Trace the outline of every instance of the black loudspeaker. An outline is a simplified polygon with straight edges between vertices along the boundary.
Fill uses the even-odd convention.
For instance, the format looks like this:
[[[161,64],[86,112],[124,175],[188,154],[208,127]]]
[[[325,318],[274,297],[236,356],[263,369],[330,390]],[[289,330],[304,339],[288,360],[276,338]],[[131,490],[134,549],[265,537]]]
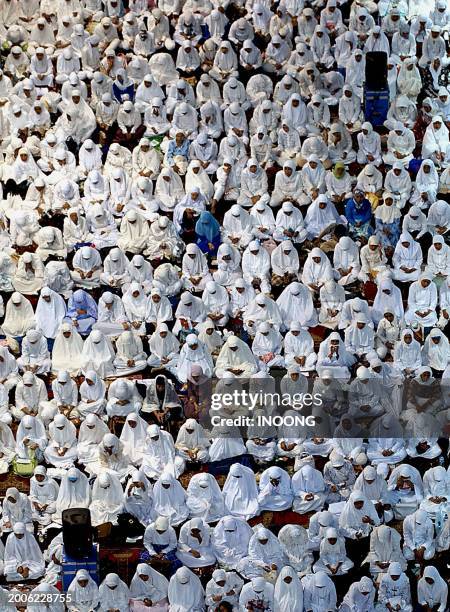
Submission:
[[[72,558],[77,559],[88,557],[91,553],[93,540],[90,511],[86,508],[74,508],[62,511],[62,524],[63,542],[66,555]]]
[[[387,65],[388,55],[384,52],[368,52],[366,55],[365,80],[366,90],[377,91],[388,89],[387,75],[388,75]]]

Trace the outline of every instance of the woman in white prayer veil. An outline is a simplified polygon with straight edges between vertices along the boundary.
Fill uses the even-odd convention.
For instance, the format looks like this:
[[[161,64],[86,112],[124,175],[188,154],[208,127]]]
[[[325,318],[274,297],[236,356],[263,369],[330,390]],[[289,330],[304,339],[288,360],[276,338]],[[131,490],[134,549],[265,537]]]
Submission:
[[[145,334],[145,323],[149,300],[140,284],[136,282],[132,282],[123,296],[122,300],[127,318],[131,325],[134,332],[140,335]]]
[[[69,587],[67,592],[71,600],[68,607],[69,612],[90,612],[90,610],[96,609],[99,603],[99,591],[97,585],[91,577],[87,570],[81,569],[77,571],[75,576]]]
[[[158,216],[152,217],[147,238],[147,247],[144,254],[151,260],[157,260],[163,257],[170,260],[179,256],[184,250],[185,246],[177,232],[181,230],[181,226],[178,222],[179,220],[181,224],[182,219],[177,219],[178,211],[183,211],[183,216],[185,209],[183,203],[189,196],[185,196],[174,212],[174,222],[164,216]]]
[[[248,579],[252,579],[256,577],[275,577],[286,563],[283,551],[279,542],[275,535],[262,525],[256,525],[254,528],[254,533],[250,540],[248,548],[248,555],[239,561],[237,567],[237,571]]]
[[[77,452],[79,462],[85,464],[96,460],[96,455],[98,446],[109,431],[106,425],[96,414],[89,413],[81,425],[78,440]]]
[[[161,429],[158,425],[152,424],[147,429],[145,451],[143,457],[142,468],[147,477],[157,479],[164,471],[174,473],[177,477],[184,472],[185,466],[185,462],[181,455],[178,454],[172,437],[170,433]]]
[[[141,255],[134,255],[130,262],[129,261],[128,270],[129,282],[136,282],[142,285],[146,294],[150,293],[152,287],[153,275],[153,269],[150,263]],[[130,285],[125,284],[123,289],[127,290]]]
[[[205,306],[209,318],[213,323],[221,328],[225,326],[228,320],[229,308],[229,296],[226,289],[214,281],[208,281],[206,284],[201,298]]]
[[[304,284],[297,282],[291,282],[283,291],[277,300],[276,303],[280,310],[283,320],[282,329],[288,330],[293,321],[299,322],[304,327],[313,327],[317,322],[317,316],[313,304],[311,292],[306,288]]]
[[[208,265],[207,258],[196,244],[189,243],[186,248],[186,252],[183,256],[182,263],[182,276],[184,280],[185,289],[195,292],[203,291],[208,283],[212,280]]]
[[[284,367],[284,360],[281,355],[283,338],[278,330],[271,327],[268,322],[260,322],[252,344],[252,352],[258,359],[258,364],[261,371],[267,371],[271,367]]]
[[[33,477],[30,480],[30,500],[32,508],[32,519],[42,526],[46,526],[50,524],[51,520],[51,515],[53,515],[56,509],[56,500],[58,496],[59,486],[55,480],[47,475],[47,471],[45,467],[40,465],[35,468]]]
[[[210,446],[210,442],[204,429],[195,419],[190,418],[181,426],[177,437],[175,446],[180,456],[184,458],[186,461],[190,461],[203,463],[207,462],[209,457],[208,452],[208,447]]]
[[[360,538],[369,536],[373,528],[381,523],[373,503],[367,499],[365,495],[359,491],[353,491],[345,505],[339,519],[339,526],[346,538],[357,541]],[[364,520],[367,516],[370,520],[368,521]]]
[[[224,339],[220,332],[217,331],[215,325],[213,321],[208,320],[198,326],[199,335],[199,339],[203,342],[210,352],[214,360],[218,355],[224,343]]]
[[[204,599],[205,597],[203,588],[199,578],[190,570],[186,567],[180,567],[170,579],[168,591],[169,608],[171,612],[202,612],[205,607]]]
[[[213,279],[218,284],[232,289],[238,278],[242,278],[242,271],[240,265],[241,257],[237,248],[228,243],[224,243],[219,246],[217,253],[217,270],[213,274]]]
[[[181,382],[185,383],[190,375],[193,364],[201,366],[204,374],[208,376],[212,376],[214,369],[213,361],[210,353],[206,346],[201,342],[195,334],[190,334],[186,337],[186,341],[181,350],[179,356],[177,368],[177,377]]]
[[[157,612],[167,612],[169,609],[167,599],[169,584],[168,579],[151,567],[146,563],[142,563],[137,566],[136,571],[131,581],[129,595],[131,596],[130,609],[134,612],[142,612],[146,610]],[[112,605],[116,605],[115,599]]]
[[[97,477],[94,483],[92,493],[92,499],[89,508],[92,518],[92,525],[96,527],[105,523],[117,524],[117,517],[122,512],[123,506],[123,493],[122,486],[118,477],[114,474],[110,472],[100,472]]]
[[[374,528],[370,536],[370,544],[369,553],[362,563],[369,563],[369,568],[374,580],[378,583],[380,578],[386,571],[390,562],[396,562],[400,563],[402,570],[406,570],[407,564],[401,549],[401,535],[394,529],[385,525],[381,525]]]
[[[338,325],[342,308],[345,302],[345,289],[337,283],[334,279],[330,278],[322,286],[319,293],[320,301],[320,308],[318,318],[320,324],[331,329],[335,329]]]
[[[13,533],[8,536],[5,547],[4,566],[4,573],[8,582],[16,582],[26,580],[35,580],[41,577],[45,570],[44,558],[37,542],[32,534],[28,532],[23,522],[19,522],[14,525]]]
[[[77,434],[75,425],[68,420],[63,414],[57,414],[49,425],[49,441],[44,452],[44,456],[47,463],[63,470],[72,467],[77,459]]]
[[[19,458],[28,460],[35,456],[39,459],[42,458],[42,454],[47,444],[47,437],[43,423],[36,417],[29,415],[25,415],[22,419],[19,425],[16,436],[16,443],[15,452]]]
[[[170,371],[174,372],[178,362],[179,350],[180,344],[176,337],[168,328],[167,323],[159,323],[149,342],[149,349],[150,353],[147,362],[150,367],[156,367],[161,366]]]
[[[146,367],[147,359],[146,353],[143,350],[142,342],[139,336],[130,331],[124,331],[119,337],[116,342],[116,347],[117,353],[113,362],[116,376],[122,376],[132,374],[141,371]]]
[[[418,581],[417,592],[418,602],[422,607],[436,610],[442,612],[447,608],[448,594],[448,586],[446,582],[435,567],[431,565],[427,565],[424,569],[422,576]]]
[[[446,153],[450,144],[449,137],[449,133],[448,129],[439,115],[434,115],[430,124],[426,129],[423,139],[422,146],[422,157],[431,160],[440,167],[442,163],[446,160]]]
[[[186,504],[186,493],[179,481],[177,481],[173,475],[164,471],[156,482],[153,488],[154,516],[163,516],[169,519],[171,526],[176,527],[185,521],[189,514],[189,510]]]
[[[258,491],[254,472],[249,468],[238,463],[231,465],[231,466],[222,491],[224,498],[226,509],[231,515],[248,520],[260,513],[258,501]]]
[[[298,525],[288,524],[281,528],[278,537],[281,547],[290,565],[301,577],[309,573],[313,562],[313,558],[307,532],[305,528]]]
[[[53,519],[59,523],[62,521],[61,515],[63,510],[74,508],[88,508],[90,504],[90,488],[88,479],[86,475],[76,468],[72,467],[63,475],[56,503],[56,510]]]
[[[4,320],[2,326],[3,333],[7,336],[18,337],[23,337],[27,331],[35,326],[35,319],[33,309],[30,302],[21,294],[15,291],[6,305],[6,311]]]
[[[56,336],[52,354],[52,371],[57,372],[60,370],[67,370],[71,374],[78,375],[79,372],[83,365],[83,359],[82,355],[83,347],[83,340],[77,331],[68,323],[62,323]]]
[[[142,459],[145,452],[146,442],[146,436],[147,424],[137,413],[133,412],[126,417],[125,423],[120,436],[120,442],[123,444],[124,452],[129,458],[134,465],[138,466],[142,463]]]
[[[199,188],[201,192],[207,199],[212,199],[214,192],[214,187],[204,168],[202,166],[200,161],[196,160],[191,160],[187,169],[185,179],[185,190],[187,194],[195,187]]]
[[[229,372],[237,377],[246,378],[258,371],[258,367],[256,359],[249,346],[236,336],[232,335],[227,339],[220,352],[217,359],[215,372],[218,378],[222,378]]]
[[[126,611],[129,605],[130,595],[130,590],[124,581],[120,579],[118,575],[114,573],[108,573],[100,585],[99,590],[100,607],[98,612],[107,612],[112,609],[124,610]]]
[[[445,242],[443,236],[438,234],[433,237],[433,243],[428,251],[426,271],[431,274],[438,279],[448,275],[450,266],[450,247]]]
[[[225,508],[223,496],[215,478],[210,474],[195,474],[188,485],[186,503],[190,511],[190,517],[202,517],[205,522],[210,523],[219,521],[225,514]]]
[[[99,169],[93,169],[88,172],[84,185],[84,204],[103,204],[109,203],[110,187],[109,182],[109,178],[103,175]]]
[[[261,511],[282,511],[291,508],[293,499],[293,494],[291,488],[290,477],[286,471],[276,466],[272,466],[263,472],[259,483],[259,493],[258,500]]]
[[[79,155],[79,164],[78,169],[82,176],[86,176],[93,170],[101,171],[102,167],[102,153],[100,147],[94,143],[91,139],[86,139],[80,148]]]
[[[16,360],[21,370],[28,370],[38,374],[45,374],[50,370],[51,362],[49,351],[48,352],[47,340],[40,331],[31,328],[27,333],[22,342],[22,356]]]
[[[254,218],[243,208],[237,204],[233,204],[229,210],[225,213],[222,225],[222,235],[224,242],[230,243],[237,248],[242,247],[246,247],[250,242],[254,235]]]
[[[152,520],[153,512],[152,487],[142,470],[131,470],[130,478],[127,483],[124,495],[124,510],[136,517],[143,526],[147,527]]]
[[[432,280],[432,276],[425,272],[420,275],[417,280],[410,285],[408,296],[408,307],[405,316],[405,321],[407,325],[413,325],[415,322],[424,327],[431,327],[436,325],[437,319],[436,309],[438,300],[436,285]]]
[[[30,593],[32,593],[31,597],[35,603],[30,603],[28,607],[31,612],[64,612],[65,608],[64,603],[59,600],[60,591],[54,586],[45,582],[40,583]],[[6,608],[1,608],[5,610],[9,610]]]
[[[177,203],[182,199],[185,194],[183,184],[180,177],[170,168],[163,168],[160,173],[156,181],[155,190],[155,196],[161,203],[160,207],[162,211],[167,212],[173,211]]]
[[[38,253],[24,252],[19,258],[18,263],[13,280],[13,284],[16,291],[26,295],[38,293],[42,286],[44,275],[44,265]],[[35,242],[38,243],[37,234],[35,237]]]
[[[119,248],[115,246],[108,254],[103,262],[104,268],[100,276],[101,283],[109,286],[110,287],[120,288],[129,282],[129,274],[128,272],[129,262],[124,252]]]
[[[217,559],[221,565],[226,569],[231,568],[235,569],[238,562],[243,556],[247,555],[249,542],[254,532],[245,520],[228,515],[221,519],[213,530],[212,539],[213,549]]]
[[[133,209],[126,212],[120,225],[120,235],[117,243],[119,247],[124,251],[136,254],[141,252],[146,248],[148,240],[149,232],[148,224],[144,217],[135,210]]]
[[[177,557],[185,566],[193,568],[198,568],[210,566],[215,564],[216,559],[212,549],[210,538],[210,528],[201,517],[193,517],[181,526],[178,541]],[[199,552],[198,556],[191,551]]]
[[[83,418],[87,418],[90,414],[99,415],[103,415],[106,403],[105,396],[105,384],[94,370],[89,370],[85,372],[85,380],[80,386],[80,402],[78,405],[77,410]]]
[[[422,360],[425,365],[431,367],[434,371],[443,372],[445,371],[450,360],[450,348],[448,339],[441,330],[437,328],[433,328],[428,335],[422,349]]]

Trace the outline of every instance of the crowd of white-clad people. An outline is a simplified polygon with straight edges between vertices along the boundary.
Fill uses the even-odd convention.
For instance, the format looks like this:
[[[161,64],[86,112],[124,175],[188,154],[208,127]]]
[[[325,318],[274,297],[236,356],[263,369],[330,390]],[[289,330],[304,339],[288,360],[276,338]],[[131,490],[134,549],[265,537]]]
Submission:
[[[4,485],[0,521],[0,609],[17,610],[10,591],[23,584],[34,597],[19,609],[37,612],[202,612],[250,611],[271,612],[443,612],[448,610],[450,515],[449,433],[450,325],[450,7],[447,0],[156,0],[0,0],[0,482]],[[300,436],[288,424],[271,428],[204,425],[211,408],[202,393],[212,380],[223,391],[236,384],[280,386],[292,399],[298,392],[320,398],[320,406],[285,405],[287,416],[309,415],[316,425]],[[62,512],[72,508],[89,508],[96,541],[141,549],[130,576],[79,569],[68,588],[66,604],[58,599],[63,571]],[[366,55],[376,50],[387,53],[388,114],[381,126],[364,109]],[[224,410],[231,422],[245,411],[237,400]]]

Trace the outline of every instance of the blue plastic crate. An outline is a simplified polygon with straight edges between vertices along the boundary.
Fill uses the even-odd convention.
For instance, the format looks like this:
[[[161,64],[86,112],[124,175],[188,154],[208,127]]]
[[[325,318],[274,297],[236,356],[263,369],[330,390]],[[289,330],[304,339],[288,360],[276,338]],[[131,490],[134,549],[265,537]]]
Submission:
[[[63,549],[62,579],[63,591],[67,592],[68,588],[73,580],[78,570],[83,569],[87,570],[93,580],[99,585],[99,574],[98,551],[98,545],[93,545],[90,556],[79,559],[75,559],[71,557]]]
[[[389,90],[382,90],[378,91],[370,90],[365,90],[364,95],[364,110],[365,120],[371,123],[375,127],[381,127],[386,120],[389,108]]]

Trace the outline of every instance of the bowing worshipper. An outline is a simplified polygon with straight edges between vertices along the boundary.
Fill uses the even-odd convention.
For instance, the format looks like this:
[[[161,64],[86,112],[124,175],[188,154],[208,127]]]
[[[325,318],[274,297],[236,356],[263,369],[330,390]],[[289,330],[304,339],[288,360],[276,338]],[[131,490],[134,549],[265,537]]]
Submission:
[[[130,591],[128,587],[124,581],[120,579],[118,575],[114,573],[110,573],[106,575],[99,588],[100,612],[107,612],[112,609],[124,610],[126,611],[129,609]]]
[[[329,337],[320,344],[316,369],[321,376],[324,369],[332,371],[334,378],[339,379],[341,378],[345,380],[349,378],[349,369],[355,362],[355,358],[346,350],[345,345],[338,332],[332,332]]]
[[[115,359],[115,352],[109,339],[99,330],[93,330],[89,335],[84,343],[81,357],[82,363],[82,368],[83,372],[94,370],[102,378],[107,378],[115,375],[115,369],[113,364]]]
[[[305,514],[322,509],[326,497],[325,486],[322,474],[309,464],[305,464],[293,476],[291,485],[294,495],[293,506],[293,510],[300,514]]]
[[[93,331],[98,330],[107,337],[114,337],[119,336],[122,332],[130,327],[121,298],[106,290],[99,299],[98,308],[98,318],[93,327]]]
[[[201,425],[196,420],[191,418],[186,420],[180,428],[176,440],[175,446],[180,456],[186,461],[204,463],[208,462],[208,448],[210,444],[209,440],[205,431]]]
[[[402,569],[400,563],[396,562],[391,562],[386,573],[381,577],[378,592],[378,607],[382,610],[389,610],[394,606],[406,612],[411,612],[413,608],[411,604],[411,593],[409,579]]]
[[[35,314],[36,329],[40,331],[47,340],[50,348],[53,348],[53,341],[66,314],[66,306],[64,300],[59,294],[44,286],[41,290],[39,299],[37,303]]]
[[[38,378],[30,371],[25,371],[21,379],[17,384],[15,392],[15,405],[10,409],[15,419],[20,420],[26,415],[37,416],[41,402],[46,401],[47,397],[47,393],[44,382]]]
[[[17,523],[21,523],[26,527],[27,531],[32,532],[32,511],[30,501],[27,495],[19,492],[16,488],[8,488],[5,494],[3,505],[2,528],[3,532],[7,533],[11,532]]]
[[[107,433],[103,438],[99,446],[97,447],[96,460],[87,464],[85,467],[91,476],[104,472],[111,473],[119,477],[121,481],[124,481],[130,470],[130,461],[128,457],[124,452],[122,444],[115,434]]]
[[[80,401],[77,407],[77,412],[85,419],[89,417],[89,415],[96,415],[100,416],[104,414],[104,410],[106,405],[106,401],[105,397],[106,387],[102,379],[98,376],[96,372],[92,370],[85,371],[84,381],[80,384]]]
[[[86,612],[97,607],[99,603],[99,591],[98,587],[86,569],[79,569],[76,573],[74,578],[69,586],[67,592],[70,596],[71,600],[68,607],[69,612]]]
[[[52,516],[56,510],[56,502],[59,491],[59,486],[55,480],[47,475],[47,469],[43,466],[37,466],[30,481],[30,501],[32,509],[32,516],[33,522],[37,522],[42,527],[46,527],[51,524]]]
[[[187,611],[192,612],[196,612],[204,609],[204,591],[199,578],[190,570],[186,567],[180,567],[171,578],[169,583],[168,592],[169,609],[175,612],[182,612]]]
[[[14,292],[6,305],[5,316],[2,326],[2,331],[4,335],[20,339],[35,325],[35,319],[33,309],[28,299],[18,292]]]
[[[169,521],[171,526],[175,527],[182,524],[187,518],[189,514],[189,510],[186,504],[186,493],[181,485],[170,472],[163,472],[158,478],[153,488],[153,512],[155,517],[158,516],[166,517]]]
[[[106,472],[104,473],[100,472],[95,481],[93,486],[91,502],[89,508],[92,520],[92,525],[95,527],[107,523],[117,524],[117,519],[123,508],[123,493],[122,486],[118,477],[114,474]]]
[[[52,371],[57,373],[61,370],[66,370],[73,375],[78,375],[83,363],[82,359],[83,341],[77,330],[68,323],[62,323],[56,335],[52,353]]]
[[[317,360],[317,356],[314,350],[314,342],[309,332],[302,327],[301,323],[294,321],[290,323],[289,330],[284,337],[284,348],[285,366],[287,367],[289,375],[296,371],[304,373],[312,372],[315,368],[315,364]]]
[[[344,537],[339,535],[338,530],[334,528],[328,528],[325,533],[320,545],[319,554],[319,559],[314,565],[313,571],[316,573],[322,571],[331,576],[337,576],[346,574],[351,570],[354,564],[347,556]]]
[[[111,384],[108,390],[106,409],[107,414],[110,418],[115,417],[125,417],[131,412],[138,412],[141,406],[141,398],[136,388],[135,381],[124,379],[116,379]]]
[[[41,332],[34,329],[28,331],[23,339],[21,349],[21,357],[17,359],[17,364],[21,371],[28,371],[40,375],[46,374],[51,369],[51,361],[46,339]]]
[[[112,288],[120,288],[130,280],[128,272],[129,262],[125,254],[118,248],[114,248],[107,255],[103,263],[103,271],[100,276],[101,283]]]
[[[222,490],[224,498],[226,509],[231,515],[247,520],[259,514],[258,492],[253,471],[249,468],[240,464],[233,464],[230,468],[228,475]]]
[[[274,466],[266,469],[262,474],[259,483],[259,490],[258,503],[262,511],[280,511],[289,509],[292,505],[293,495],[289,476],[286,471],[278,467]]]
[[[397,497],[397,501],[393,503],[394,511],[394,515],[396,519],[403,519],[417,510],[423,499],[423,485],[421,476],[417,469],[409,465],[398,465],[391,473],[388,480],[388,487]]]
[[[315,246],[308,255],[303,268],[302,279],[303,284],[307,286],[312,293],[318,293],[325,282],[333,277],[333,272],[331,264],[323,250]]]
[[[417,587],[417,596],[419,604],[424,609],[428,608],[438,610],[438,612],[442,612],[447,608],[448,594],[448,585],[434,566],[430,565],[425,567],[421,578],[419,579]]]
[[[146,248],[148,240],[148,225],[144,217],[135,210],[131,209],[126,212],[120,224],[120,235],[117,242],[120,249],[125,252],[135,254],[140,253]]]
[[[13,532],[9,534],[5,546],[4,571],[7,582],[16,582],[40,579],[44,573],[45,565],[43,555],[33,535],[27,531],[26,527],[23,522],[17,522],[14,526]]]
[[[375,606],[374,602],[376,594],[376,590],[370,578],[364,576],[357,582],[353,582],[345,596],[341,605],[342,612],[350,612],[351,609],[360,610],[364,612],[371,612],[375,610]]]
[[[217,358],[215,369],[217,378],[223,378],[228,371],[233,375],[242,378],[247,378],[259,370],[256,358],[248,346],[237,336],[231,335],[226,341],[221,350]]]
[[[322,571],[304,576],[302,580],[304,608],[313,612],[317,612],[326,610],[329,611],[336,609],[337,600],[336,591],[334,584],[327,574]]]
[[[256,525],[254,529],[254,533],[249,542],[248,549],[248,555],[239,561],[237,567],[237,571],[247,579],[251,580],[256,577],[269,578],[275,578],[285,564],[284,554],[276,536],[262,525]]]
[[[77,439],[75,426],[62,414],[57,414],[49,425],[49,441],[44,452],[44,457],[47,463],[63,470],[71,468],[77,460]]]
[[[137,612],[145,610],[159,610],[162,612],[168,610],[168,595],[169,583],[166,577],[145,563],[140,563],[137,567],[130,584],[129,594],[130,598],[130,610]]]
[[[124,510],[133,516],[145,527],[149,525],[152,519],[153,507],[153,503],[151,495],[152,491],[152,487],[142,470],[133,469],[131,473],[125,489],[124,498]]]
[[[403,282],[417,281],[419,279],[423,258],[422,250],[420,244],[412,239],[409,234],[402,233],[395,248],[392,260],[394,270],[393,275],[394,279]]]
[[[33,460],[35,458],[39,461],[42,459],[44,450],[47,444],[47,437],[44,426],[36,416],[26,415],[21,420],[16,435],[16,442],[15,451],[18,458],[27,461]]]
[[[189,483],[187,490],[187,499],[186,503],[190,511],[190,517],[195,517],[201,516],[206,523],[215,523],[225,515],[225,506],[221,491],[215,478],[210,474],[195,474]]]
[[[325,465],[323,471],[324,481],[328,490],[327,501],[333,503],[347,500],[350,494],[352,485],[354,485],[356,478],[356,474],[351,462],[344,457],[336,448],[330,453],[329,460]]]
[[[67,250],[64,245],[62,233],[58,228],[50,227],[45,227],[38,231],[35,236],[35,241],[37,245],[36,253],[43,262],[47,261],[50,257],[63,258],[67,257]]]
[[[216,560],[210,541],[210,527],[204,522],[202,518],[196,517],[190,519],[182,525],[180,531],[178,539],[177,556],[184,566],[195,569],[199,569],[214,565]]]
[[[185,471],[185,462],[183,458],[177,451],[172,437],[170,433],[161,429],[158,425],[152,424],[147,429],[146,447],[143,458],[142,469],[148,478],[155,480],[161,476],[164,472],[176,474],[177,477]]]
[[[142,342],[139,336],[130,331],[123,331],[116,341],[116,347],[117,353],[112,364],[113,368],[113,373],[118,376],[126,376],[143,370],[147,365],[146,354],[143,350]]]
[[[313,562],[313,556],[307,532],[305,528],[298,525],[289,524],[282,527],[278,535],[278,539],[285,556],[291,566],[298,574],[301,577],[311,572],[311,566]],[[283,574],[283,569],[281,574]]]
[[[26,252],[19,258],[13,281],[14,289],[23,295],[28,295],[39,292],[43,284],[44,272],[44,266],[38,255]]]
[[[138,467],[141,465],[143,456],[145,449],[146,430],[147,426],[146,422],[136,413],[131,413],[127,416],[119,439],[123,446],[124,452],[133,464]]]

